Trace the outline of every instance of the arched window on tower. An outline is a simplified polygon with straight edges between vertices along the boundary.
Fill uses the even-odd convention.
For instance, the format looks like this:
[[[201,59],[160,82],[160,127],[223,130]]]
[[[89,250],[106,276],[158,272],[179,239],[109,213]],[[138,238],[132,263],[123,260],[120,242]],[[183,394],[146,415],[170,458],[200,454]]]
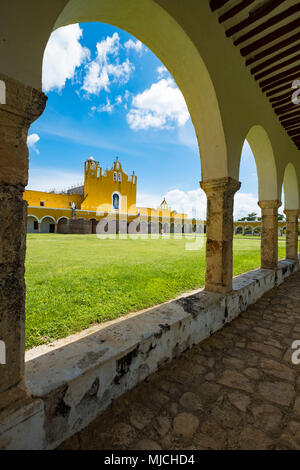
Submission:
[[[113,208],[115,209],[119,209],[119,199],[120,199],[118,194],[114,193],[113,196]]]
[[[115,171],[113,174],[113,181],[117,181],[117,174]]]
[[[122,181],[122,177],[121,173],[118,173],[118,181],[121,182]]]

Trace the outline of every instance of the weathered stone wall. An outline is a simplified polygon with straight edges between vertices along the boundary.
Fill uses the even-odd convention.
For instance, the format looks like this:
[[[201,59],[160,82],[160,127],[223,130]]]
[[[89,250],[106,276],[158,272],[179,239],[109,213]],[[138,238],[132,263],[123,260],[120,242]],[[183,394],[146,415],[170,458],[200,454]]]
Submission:
[[[93,224],[91,220],[79,219],[75,220],[69,219],[63,219],[58,222],[57,227],[57,232],[63,234],[91,234],[92,230]]]
[[[6,103],[0,105],[0,340],[5,343],[6,357],[6,364],[1,364],[0,397],[0,423],[2,418],[2,411],[9,412],[16,404],[20,400],[26,401],[28,397],[23,384],[24,360],[25,312],[25,296],[24,265],[26,242],[26,204],[23,200],[23,192],[28,180],[28,158],[27,137],[29,125],[42,113],[46,103],[46,96],[40,92],[0,73],[0,78],[6,85]]]
[[[199,343],[232,320],[269,290],[280,283],[291,274],[299,269],[299,262],[286,260],[280,262],[277,270],[258,269],[234,278],[232,292],[225,295],[201,290],[143,312],[130,314],[111,322],[92,327],[87,330],[49,345],[42,346],[27,352],[26,363],[26,382],[31,393],[37,400],[36,408],[42,399],[44,410],[38,408],[32,428],[25,433],[18,434],[18,429],[24,429],[25,418],[19,421],[15,428],[3,425],[3,430],[0,440],[0,447],[17,448],[53,448],[88,424],[116,398],[124,393],[185,350]],[[32,442],[28,437],[28,432],[33,434]],[[8,434],[11,440],[8,446],[6,439]],[[20,443],[21,437],[25,441]]]
[[[23,375],[24,370],[25,328],[25,292],[24,271],[25,249],[26,217],[26,204],[23,200],[23,189],[22,185],[11,185],[4,183],[0,183],[0,339],[4,341],[6,346],[6,364],[1,366],[0,394],[7,389],[17,385]]]

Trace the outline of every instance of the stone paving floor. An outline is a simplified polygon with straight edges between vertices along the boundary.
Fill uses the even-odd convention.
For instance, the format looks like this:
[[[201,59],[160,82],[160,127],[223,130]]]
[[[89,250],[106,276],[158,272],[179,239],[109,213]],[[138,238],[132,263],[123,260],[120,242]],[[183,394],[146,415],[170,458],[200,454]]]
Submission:
[[[176,449],[300,449],[300,365],[293,365],[291,361],[292,350],[291,345],[294,340],[300,340],[300,273],[296,273],[278,288],[273,289],[230,324],[199,345],[185,353],[112,404],[107,410],[85,429],[68,440],[59,448],[64,449],[98,449],[111,450],[134,449],[163,450]]]

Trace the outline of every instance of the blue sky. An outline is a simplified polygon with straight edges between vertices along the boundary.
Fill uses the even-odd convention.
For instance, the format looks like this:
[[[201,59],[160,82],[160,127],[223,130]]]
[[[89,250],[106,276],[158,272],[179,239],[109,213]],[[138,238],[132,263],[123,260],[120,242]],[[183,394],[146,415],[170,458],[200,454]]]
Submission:
[[[61,28],[53,33],[46,48],[43,66],[43,89],[49,98],[45,112],[30,128],[28,142],[30,153],[30,174],[28,188],[37,190],[64,189],[83,181],[83,163],[91,154],[105,168],[110,166],[117,155],[128,173],[134,169],[138,177],[138,189],[137,204],[156,208],[165,195],[171,208],[191,213],[193,205],[197,207],[197,216],[205,217],[205,195],[199,187],[201,172],[199,153],[194,130],[182,95],[172,78],[163,65],[149,49],[126,32],[106,24],[88,23]],[[243,151],[240,173],[242,188],[235,198],[235,218],[244,215],[253,210],[258,212],[257,202],[257,182],[255,162],[249,146],[245,143]]]

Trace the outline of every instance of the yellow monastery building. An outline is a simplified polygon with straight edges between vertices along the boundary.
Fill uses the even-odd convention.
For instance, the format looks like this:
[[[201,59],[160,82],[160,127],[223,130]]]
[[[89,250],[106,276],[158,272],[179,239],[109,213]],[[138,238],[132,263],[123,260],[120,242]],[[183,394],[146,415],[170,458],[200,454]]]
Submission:
[[[145,234],[156,233],[182,233],[205,232],[206,222],[194,219],[189,219],[187,215],[170,210],[165,199],[157,209],[136,206],[137,184],[137,178],[134,172],[130,176],[122,170],[122,166],[117,158],[114,162],[112,168],[104,171],[97,161],[91,156],[84,164],[84,184],[61,193],[47,192],[28,190],[24,191],[24,198],[28,203],[27,233],[96,233],[100,234],[129,233],[141,233]],[[261,221],[234,221],[234,233],[244,235],[260,235],[261,229]],[[279,221],[278,226],[279,235],[284,234],[286,229],[286,221]]]
[[[190,233],[196,230],[196,220],[188,219],[186,215],[170,210],[165,199],[157,209],[136,206],[137,178],[134,172],[130,176],[123,171],[121,163],[116,158],[111,169],[104,171],[97,161],[91,156],[84,164],[84,186],[75,187],[65,192],[60,193],[26,190],[23,197],[28,203],[28,209],[27,232],[32,233],[108,233]]]

